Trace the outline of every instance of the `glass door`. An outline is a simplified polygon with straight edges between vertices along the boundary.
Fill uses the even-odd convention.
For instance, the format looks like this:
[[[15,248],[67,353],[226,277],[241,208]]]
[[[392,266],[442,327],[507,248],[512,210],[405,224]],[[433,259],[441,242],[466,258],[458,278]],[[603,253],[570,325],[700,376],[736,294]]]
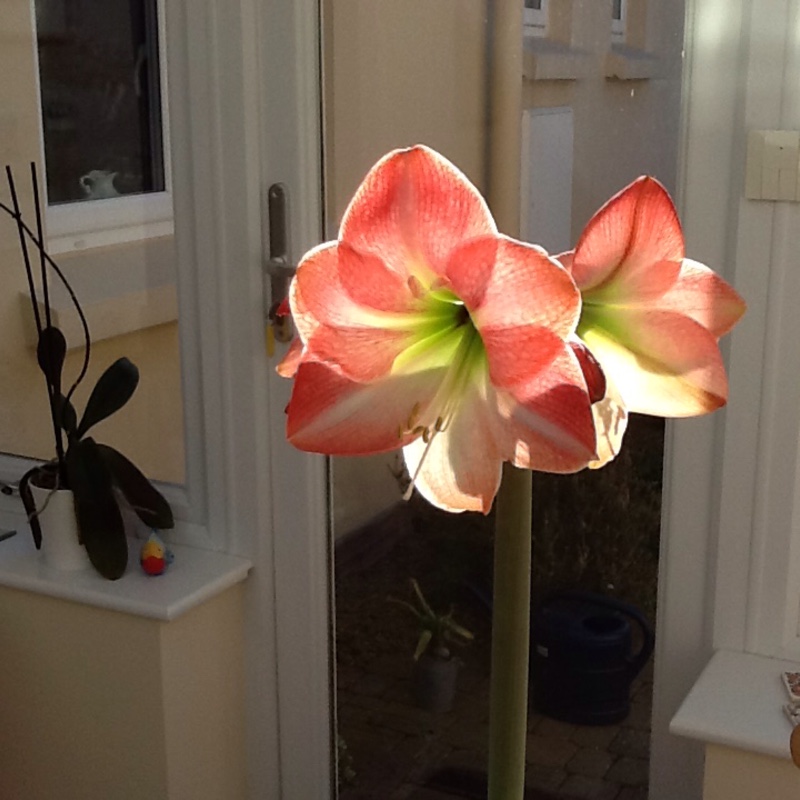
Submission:
[[[410,479],[398,454],[330,459],[334,551],[338,793],[342,800],[366,798],[485,797],[494,513],[447,514],[434,508],[417,493],[404,500]],[[668,7],[653,3],[575,4],[525,2],[520,14],[522,57],[518,75],[522,100],[518,152],[503,154],[520,178],[518,226],[521,237],[555,254],[573,248],[586,222],[600,205],[642,173],[654,176],[674,193],[677,184],[684,4]],[[535,619],[564,601],[563,592],[580,593],[579,611],[622,620],[632,638],[627,655],[640,659],[626,699],[612,709],[588,707],[577,713],[568,701],[547,703],[549,687],[533,684],[528,721],[528,786],[554,797],[645,798],[648,788],[653,675],[652,639],[657,597],[664,423],[652,417],[632,418],[621,457],[604,469],[571,476],[535,475],[534,496],[532,615]],[[323,4],[326,239],[334,239],[346,206],[368,169],[389,150],[424,143],[445,155],[483,192],[491,181],[486,125],[492,83],[487,70],[492,3],[462,2],[388,4],[367,1]],[[420,656],[420,593],[434,611],[451,616],[469,635],[452,635],[447,659],[433,665],[432,647]]]

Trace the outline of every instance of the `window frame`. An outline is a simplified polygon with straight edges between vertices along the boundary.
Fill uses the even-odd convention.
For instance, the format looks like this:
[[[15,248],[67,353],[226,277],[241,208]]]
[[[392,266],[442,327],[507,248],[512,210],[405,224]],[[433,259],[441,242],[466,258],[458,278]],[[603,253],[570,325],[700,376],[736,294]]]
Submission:
[[[52,255],[111,245],[130,243],[160,236],[171,236],[174,232],[172,176],[169,113],[169,92],[167,58],[166,0],[156,0],[162,139],[162,152],[165,186],[163,191],[121,196],[108,199],[51,204],[45,206],[45,216],[48,241],[48,252]],[[40,159],[46,171],[44,118],[39,98]],[[35,0],[30,0],[31,17],[36,38]],[[36,65],[37,85],[41,79],[37,46],[34,56]]]
[[[529,35],[539,37],[547,37],[549,16],[549,0],[540,0],[541,6],[539,9],[523,7],[523,14],[524,32]]]
[[[612,0],[611,29],[611,36],[612,42],[619,43],[626,41],[627,23],[627,0],[619,0],[620,6],[620,15],[618,18],[614,16],[614,2]]]

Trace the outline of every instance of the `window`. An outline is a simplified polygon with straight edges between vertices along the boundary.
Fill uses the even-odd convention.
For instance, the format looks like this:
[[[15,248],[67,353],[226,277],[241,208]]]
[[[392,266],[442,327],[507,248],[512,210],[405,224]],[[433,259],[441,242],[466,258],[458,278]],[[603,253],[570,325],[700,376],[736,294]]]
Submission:
[[[51,252],[60,252],[172,233],[169,163],[166,144],[165,76],[162,26],[158,0],[108,0],[101,15],[88,0],[35,0],[42,131],[48,202],[48,229]]]
[[[625,40],[626,28],[627,4],[626,0],[612,0],[612,8],[611,25],[612,41],[621,42]]]
[[[524,0],[524,18],[525,32],[535,36],[545,36],[547,32],[548,10],[548,0]]]

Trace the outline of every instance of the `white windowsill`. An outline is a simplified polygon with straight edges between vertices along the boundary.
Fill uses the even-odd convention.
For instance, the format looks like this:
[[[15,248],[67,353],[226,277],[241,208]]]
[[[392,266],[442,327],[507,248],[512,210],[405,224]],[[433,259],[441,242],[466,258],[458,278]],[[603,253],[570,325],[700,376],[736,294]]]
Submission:
[[[646,80],[660,77],[662,68],[660,59],[648,52],[622,44],[614,43],[606,55],[605,64],[605,78],[615,80]]]
[[[590,55],[560,42],[536,36],[526,35],[523,42],[523,75],[525,79],[537,81],[544,80],[575,80],[585,76],[589,73],[590,65]]]
[[[783,671],[800,670],[797,663],[751,654],[722,650],[715,654],[686,698],[670,724],[670,732],[706,742],[784,759],[790,759],[789,742],[791,727],[782,708],[787,699],[780,677]]]
[[[163,575],[152,577],[144,574],[138,564],[140,540],[129,540],[129,564],[125,575],[117,581],[105,580],[89,566],[84,572],[62,572],[48,568],[35,548],[28,527],[17,526],[17,535],[0,542],[0,586],[21,590],[115,611],[163,621],[174,620],[193,608],[245,579],[252,565],[248,560],[222,553],[171,544],[175,559]],[[0,529],[15,528],[13,520],[8,517],[0,517]]]

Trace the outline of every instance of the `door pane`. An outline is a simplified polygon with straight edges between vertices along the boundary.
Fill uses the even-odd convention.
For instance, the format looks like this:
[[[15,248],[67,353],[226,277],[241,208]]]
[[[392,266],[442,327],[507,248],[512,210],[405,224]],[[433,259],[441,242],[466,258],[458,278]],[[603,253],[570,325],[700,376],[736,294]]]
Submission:
[[[40,171],[48,249],[70,282],[85,312],[91,338],[91,356],[88,372],[72,398],[79,415],[102,371],[120,357],[127,357],[139,368],[140,382],[129,404],[91,430],[98,441],[115,446],[152,479],[181,483],[185,480],[183,410],[171,196],[163,190],[170,182],[164,152],[165,117],[161,99],[156,0],[121,0],[99,4],[81,0],[38,0],[34,22],[26,3],[15,3],[0,22],[2,73],[17,76],[3,86],[1,153],[13,170],[27,223],[35,230],[29,164],[40,157],[40,131],[44,132],[45,171]],[[0,273],[6,288],[0,304],[0,453],[49,460],[56,454],[44,380],[36,361],[36,334],[29,290],[14,223],[4,214],[0,220]],[[85,352],[83,328],[68,293],[51,270],[48,284],[54,322],[66,335],[68,350],[63,372],[63,388],[69,390],[81,371]],[[19,467],[4,466],[3,479],[13,483],[22,474]],[[9,206],[10,194],[3,174],[0,199]],[[148,228],[149,222],[166,213],[156,230]],[[151,201],[158,206],[156,216],[147,217]],[[34,268],[38,278],[38,258],[33,250]],[[137,193],[136,199],[115,196]]]
[[[37,41],[48,196],[50,204],[106,198],[126,194],[163,191],[165,187],[162,129],[160,73],[156,0],[113,0],[100,4],[86,0],[36,0]]]
[[[486,769],[494,514],[449,515],[433,508],[417,495],[404,502],[402,460],[393,455],[331,459],[335,546],[337,718],[340,798],[478,797]],[[649,637],[655,613],[664,424],[645,418],[632,420],[622,457],[604,470],[570,476],[535,476],[532,614],[537,621],[556,602],[551,593],[564,590],[601,595],[581,598],[564,612],[585,617],[593,610],[625,631],[624,656],[641,654],[641,663],[612,709],[588,706],[582,716],[536,701],[529,708],[528,783],[553,796],[646,797],[652,678]],[[545,36],[528,31],[521,82],[523,115],[521,235],[557,253],[574,245],[588,219],[601,204],[640,174],[652,174],[673,191],[676,183],[683,7],[630,2],[626,5],[624,43],[659,58],[659,80],[625,80],[612,64],[611,31],[607,4],[549,3]],[[327,238],[334,238],[345,206],[368,168],[387,151],[421,142],[445,154],[481,189],[485,188],[485,102],[486,4],[479,2],[388,4],[365,0],[346,4],[324,3]],[[434,610],[448,612],[475,637],[450,649],[458,663],[455,695],[450,710],[430,710],[417,690],[420,668],[413,656],[419,640],[418,622],[403,603],[415,603],[414,578]],[[525,1],[528,12],[546,6]]]

